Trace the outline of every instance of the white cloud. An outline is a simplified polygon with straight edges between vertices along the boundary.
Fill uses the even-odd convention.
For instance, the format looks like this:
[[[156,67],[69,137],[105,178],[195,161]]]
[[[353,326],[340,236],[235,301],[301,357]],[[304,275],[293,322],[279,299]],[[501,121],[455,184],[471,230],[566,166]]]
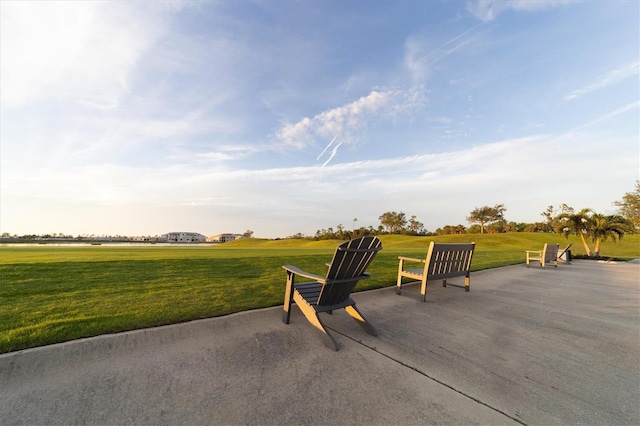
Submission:
[[[357,100],[348,104],[322,112],[311,118],[305,117],[296,123],[284,125],[277,133],[277,138],[288,148],[301,149],[313,144],[316,138],[328,138],[333,137],[339,139],[343,143],[351,144],[359,141],[360,132],[367,128],[378,120],[389,120],[409,113],[413,110],[423,105],[423,90],[419,88],[408,91],[373,91]]]
[[[608,87],[629,77],[637,76],[640,70],[640,62],[637,61],[617,69],[615,69],[599,77],[596,82],[579,89],[572,91],[569,95],[565,96],[564,100],[573,100],[584,96],[594,91]]]
[[[427,58],[429,51],[425,41],[416,37],[409,37],[405,42],[404,50],[405,48],[404,65],[408,70],[414,82],[423,82],[426,78],[429,65]]]
[[[158,9],[148,8],[143,21],[139,18],[130,2],[57,1],[3,2],[1,18],[1,82],[2,86],[1,101],[4,109],[53,98],[77,101],[84,105],[105,109],[117,106],[121,96],[129,90],[129,76],[144,51],[162,35]]]
[[[224,145],[216,148],[218,150],[196,154],[195,157],[199,162],[212,163],[216,163],[218,168],[225,164],[224,162],[246,158],[261,151],[258,147],[247,145]],[[193,158],[193,154],[189,153],[182,158],[183,159]]]
[[[509,10],[530,12],[577,2],[581,0],[478,0],[476,1],[471,1],[467,3],[467,10],[478,19],[484,22],[488,22],[493,20],[502,13]]]

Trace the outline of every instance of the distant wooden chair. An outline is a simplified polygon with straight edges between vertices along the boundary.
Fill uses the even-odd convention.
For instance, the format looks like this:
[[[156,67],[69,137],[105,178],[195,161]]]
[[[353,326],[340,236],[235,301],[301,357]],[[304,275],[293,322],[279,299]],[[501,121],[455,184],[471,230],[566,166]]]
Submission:
[[[570,247],[571,249],[573,243],[569,243],[563,250],[559,250],[558,257],[557,255],[558,262],[560,262],[570,264],[571,264],[572,257],[571,259],[571,254]]]
[[[318,313],[326,312],[330,313],[334,310],[344,308],[346,312],[358,322],[367,333],[377,336],[377,331],[362,315],[358,310],[354,301],[350,296],[359,280],[370,277],[365,272],[378,251],[382,249],[381,241],[376,237],[368,236],[354,239],[341,244],[337,247],[325,277],[305,272],[295,266],[287,265],[283,266],[287,274],[286,289],[284,303],[283,323],[289,324],[291,303],[295,302],[309,322],[321,333],[324,343],[332,349],[338,350],[338,345],[328,331],[320,318]],[[297,275],[314,281],[295,284],[294,280]]]
[[[558,263],[558,256],[559,244],[545,244],[542,250],[530,250],[526,251],[526,264],[528,268],[531,261],[539,262],[541,267],[544,268],[546,263],[553,263],[557,269]]]
[[[423,297],[423,301],[426,301],[426,293],[429,280],[437,280],[442,279],[443,288],[447,286],[447,278],[461,276],[465,276],[465,291],[469,291],[470,287],[470,270],[473,254],[475,247],[475,243],[439,243],[431,242],[425,259],[419,259],[401,256],[399,258],[399,263],[397,281],[396,293],[400,295],[402,286],[402,278],[405,277],[421,282],[421,288],[420,293]],[[414,269],[406,268],[406,263],[420,264],[424,264],[423,267]]]

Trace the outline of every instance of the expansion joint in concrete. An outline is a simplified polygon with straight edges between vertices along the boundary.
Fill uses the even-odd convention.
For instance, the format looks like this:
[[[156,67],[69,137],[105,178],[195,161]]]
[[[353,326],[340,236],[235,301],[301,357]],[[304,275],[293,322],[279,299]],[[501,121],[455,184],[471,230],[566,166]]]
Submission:
[[[412,370],[428,379],[448,388],[464,397],[484,406],[522,425],[526,425],[526,423],[519,419],[468,394],[418,369],[389,355],[379,351],[376,347],[370,346],[359,340],[355,339],[350,336],[330,327],[326,327],[334,332],[343,336],[361,345],[404,367]]]

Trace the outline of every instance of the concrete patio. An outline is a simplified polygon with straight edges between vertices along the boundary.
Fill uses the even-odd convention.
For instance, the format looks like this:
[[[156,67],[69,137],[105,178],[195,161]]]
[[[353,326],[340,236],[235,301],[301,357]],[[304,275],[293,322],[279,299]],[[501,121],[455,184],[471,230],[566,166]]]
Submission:
[[[405,286],[400,297],[390,288],[353,294],[360,310],[379,331],[379,337],[369,336],[343,310],[324,317],[341,349],[337,352],[329,350],[295,306],[289,326],[281,323],[282,306],[182,324],[104,336],[0,355],[0,424],[204,424],[208,425],[355,424],[543,424],[640,424],[640,263],[607,263],[579,260],[555,268],[518,265],[471,273],[471,292],[454,287],[430,286],[425,304],[421,302],[416,284]]]

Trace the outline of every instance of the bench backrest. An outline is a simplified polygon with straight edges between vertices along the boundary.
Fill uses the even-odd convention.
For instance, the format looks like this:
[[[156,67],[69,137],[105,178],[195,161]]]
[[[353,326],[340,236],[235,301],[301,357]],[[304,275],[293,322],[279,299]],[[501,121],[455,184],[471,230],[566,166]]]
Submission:
[[[322,306],[338,304],[348,299],[358,281],[365,276],[365,271],[374,258],[378,251],[382,249],[382,243],[377,237],[371,236],[367,236],[354,239],[346,242],[337,247],[327,273],[326,282],[321,291],[317,304]]]
[[[473,253],[475,248],[475,243],[439,243],[431,242],[427,254],[424,273],[427,275],[427,279],[445,279],[450,277],[465,276],[469,275]]]

